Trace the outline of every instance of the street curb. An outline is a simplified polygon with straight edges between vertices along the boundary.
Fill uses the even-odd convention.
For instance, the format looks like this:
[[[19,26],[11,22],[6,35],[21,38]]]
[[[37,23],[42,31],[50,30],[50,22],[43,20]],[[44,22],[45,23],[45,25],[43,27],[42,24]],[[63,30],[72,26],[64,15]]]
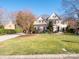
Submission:
[[[48,55],[4,55],[6,56],[2,55],[0,57],[0,59],[79,59],[79,54],[52,54]]]

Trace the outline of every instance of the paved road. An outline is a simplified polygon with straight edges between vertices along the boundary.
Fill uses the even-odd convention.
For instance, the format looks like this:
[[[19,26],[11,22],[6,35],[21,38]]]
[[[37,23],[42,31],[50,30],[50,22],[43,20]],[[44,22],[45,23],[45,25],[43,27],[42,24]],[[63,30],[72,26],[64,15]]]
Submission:
[[[0,56],[0,59],[79,59],[79,54],[58,54],[56,55],[18,55],[6,56]]]
[[[9,34],[0,36],[0,42],[13,38],[23,35],[25,34],[22,33],[19,33],[15,34]]]

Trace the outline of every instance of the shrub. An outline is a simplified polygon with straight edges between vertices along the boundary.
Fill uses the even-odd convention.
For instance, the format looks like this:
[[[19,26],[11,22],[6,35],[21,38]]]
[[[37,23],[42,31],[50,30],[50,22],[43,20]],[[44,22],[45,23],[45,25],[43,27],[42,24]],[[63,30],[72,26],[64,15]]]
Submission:
[[[66,29],[66,32],[71,33],[75,33],[75,29],[70,27],[69,25]]]
[[[22,32],[22,29],[21,28],[17,28],[15,29],[16,33],[18,33]]]
[[[15,30],[9,29],[0,28],[0,34],[13,34],[22,32],[22,29],[20,28],[16,28]]]
[[[75,29],[70,29],[70,33],[74,33],[75,31]]]
[[[0,25],[0,29],[3,29],[5,27],[2,25]]]
[[[0,34],[6,34],[4,29],[0,29]]]
[[[13,34],[17,32],[14,30],[8,29],[4,29],[4,33],[9,34]]]
[[[71,29],[67,29],[67,32],[70,33],[75,33],[75,29],[69,28]]]

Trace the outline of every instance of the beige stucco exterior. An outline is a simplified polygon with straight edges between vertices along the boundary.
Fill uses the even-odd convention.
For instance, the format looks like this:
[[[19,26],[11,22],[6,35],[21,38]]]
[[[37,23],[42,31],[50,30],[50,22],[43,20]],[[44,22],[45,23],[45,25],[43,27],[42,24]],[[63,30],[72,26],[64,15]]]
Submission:
[[[10,23],[4,25],[4,29],[15,29],[15,24],[11,23],[13,22],[8,22]]]

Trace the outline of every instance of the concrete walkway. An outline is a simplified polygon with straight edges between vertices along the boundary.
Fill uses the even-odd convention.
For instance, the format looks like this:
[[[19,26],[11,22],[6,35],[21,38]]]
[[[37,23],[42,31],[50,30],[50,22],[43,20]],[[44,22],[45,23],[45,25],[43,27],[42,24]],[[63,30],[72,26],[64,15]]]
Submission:
[[[10,39],[23,35],[26,35],[22,33],[18,33],[16,34],[9,34],[0,36],[0,42]]]
[[[0,59],[79,59],[79,54],[54,54],[56,55],[53,54],[51,55],[18,55],[6,56],[0,56]]]

